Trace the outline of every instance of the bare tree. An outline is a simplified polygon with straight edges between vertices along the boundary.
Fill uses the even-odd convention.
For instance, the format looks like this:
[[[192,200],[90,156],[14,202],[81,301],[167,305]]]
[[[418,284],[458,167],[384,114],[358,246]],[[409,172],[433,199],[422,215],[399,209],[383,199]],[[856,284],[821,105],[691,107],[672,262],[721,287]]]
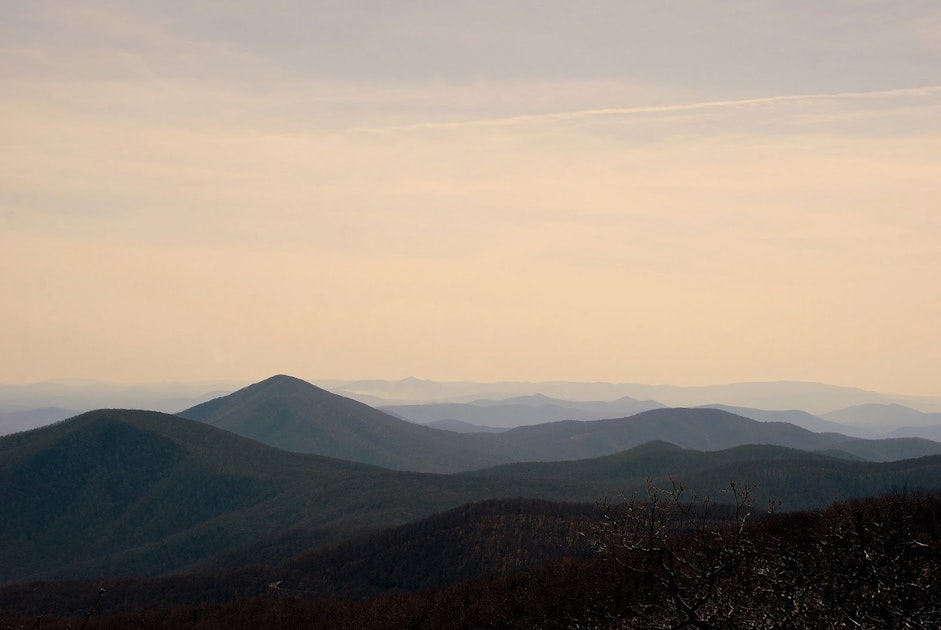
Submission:
[[[644,496],[631,495],[622,504],[601,504],[602,519],[592,539],[596,549],[637,577],[630,605],[614,627],[662,629],[687,628],[891,628],[924,629],[941,627],[941,498],[937,495],[896,495],[836,504],[821,511],[757,518],[752,507],[750,486],[730,483],[726,504],[698,498],[675,480],[664,490],[648,481]]]
[[[698,497],[676,480],[671,480],[669,488],[659,488],[648,480],[645,494],[639,497],[635,493],[617,505],[601,503],[601,525],[592,540],[597,551],[610,557],[626,570],[637,574],[639,587],[646,593],[632,599],[635,604],[624,624],[629,627],[658,629],[673,628],[778,627],[778,620],[761,623],[766,614],[757,604],[764,598],[756,597],[756,590],[766,590],[757,574],[741,580],[753,567],[757,549],[748,527],[753,516],[750,486],[731,482],[725,494],[728,501],[720,503]]]

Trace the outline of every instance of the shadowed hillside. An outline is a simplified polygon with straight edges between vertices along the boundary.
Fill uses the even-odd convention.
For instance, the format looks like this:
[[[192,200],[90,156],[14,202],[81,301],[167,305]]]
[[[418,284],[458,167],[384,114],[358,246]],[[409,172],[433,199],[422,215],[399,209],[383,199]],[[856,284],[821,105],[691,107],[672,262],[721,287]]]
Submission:
[[[107,594],[93,627],[105,630],[139,627],[172,629],[287,628],[453,629],[476,628],[760,628],[771,630],[834,628],[937,628],[941,619],[941,584],[937,569],[941,554],[941,497],[936,493],[895,493],[877,498],[837,503],[819,511],[763,516],[746,499],[725,510],[711,503],[689,505],[684,497],[654,489],[661,502],[602,506],[603,515],[588,519],[584,532],[598,553],[587,560],[579,555],[479,581],[464,581],[443,588],[406,593],[391,592],[363,601],[272,589],[264,597],[245,597],[238,601],[121,611],[120,602],[108,609],[108,596],[122,597],[121,584],[107,583]],[[454,556],[436,553],[438,562],[508,547],[522,530],[510,517],[508,527],[489,528],[478,516],[514,514],[518,505],[500,502],[482,506],[465,506],[452,513],[375,537],[376,549],[361,547],[368,554],[382,553],[381,542],[388,541],[394,559],[396,543],[411,540],[424,528],[433,537],[448,530],[448,518],[467,510],[470,524],[484,523],[481,531],[469,531],[476,548],[455,550]],[[38,627],[35,614],[16,612],[31,601],[5,588],[0,596],[15,598],[7,621],[14,627]],[[82,621],[82,610],[64,618],[55,612],[41,619],[44,627],[78,626]],[[318,580],[325,576],[318,564],[298,564],[299,575]],[[341,562],[332,578],[371,573]],[[425,559],[412,557],[404,568],[419,568]],[[395,571],[396,565],[383,565],[372,577]],[[86,584],[86,606],[98,589]],[[56,611],[35,600],[36,610]],[[168,588],[181,585],[168,578]]]
[[[440,588],[461,582],[506,575],[550,562],[591,556],[591,548],[582,534],[598,517],[598,508],[592,504],[557,503],[519,498],[478,501],[408,524],[390,528],[334,546],[300,554],[280,566],[245,565],[186,574],[146,578],[136,577],[35,583],[0,587],[1,613],[27,614],[33,610],[75,615],[87,609],[88,595],[103,586],[108,593],[102,610],[115,612],[134,608],[232,600],[270,594],[268,584],[277,583],[279,596],[361,598],[386,593],[409,592]]]
[[[304,531],[303,544],[326,544],[371,529],[410,521],[474,500],[520,493],[515,479],[504,483],[395,471],[329,458],[281,451],[199,422],[157,412],[101,409],[55,425],[0,438],[0,581],[21,581],[55,576],[159,574],[194,566],[226,551],[290,531]],[[530,484],[526,492],[536,496],[546,495],[548,488]],[[292,556],[305,547],[277,551]]]
[[[666,486],[671,478],[683,480],[703,493],[721,500],[731,481],[746,481],[754,486],[754,497],[760,501],[775,500],[782,510],[815,509],[826,505],[831,501],[878,494],[900,488],[941,489],[941,455],[883,463],[855,461],[790,448],[767,445],[747,445],[716,451],[687,450],[665,442],[651,442],[629,450],[600,458],[568,461],[517,463],[461,474],[462,477],[486,477],[505,481],[515,479],[519,488],[534,480],[553,483],[561,491],[574,495],[594,492],[596,497],[617,497],[621,491],[632,492],[643,488],[648,479]]]

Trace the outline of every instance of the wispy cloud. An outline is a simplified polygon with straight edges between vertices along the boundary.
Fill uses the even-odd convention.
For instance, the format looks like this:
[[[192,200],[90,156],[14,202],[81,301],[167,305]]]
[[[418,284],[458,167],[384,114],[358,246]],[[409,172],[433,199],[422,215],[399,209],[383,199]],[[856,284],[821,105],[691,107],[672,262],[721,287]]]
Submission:
[[[504,126],[616,116],[625,116],[733,108],[791,102],[836,101],[875,99],[889,97],[916,97],[941,95],[941,86],[924,86],[924,87],[866,92],[849,92],[784,95],[728,100],[720,100],[680,104],[656,105],[619,108],[601,108],[572,111],[519,115],[444,122],[429,122],[381,127],[363,127],[356,130],[368,132],[389,132],[428,129],[443,129],[467,127]]]

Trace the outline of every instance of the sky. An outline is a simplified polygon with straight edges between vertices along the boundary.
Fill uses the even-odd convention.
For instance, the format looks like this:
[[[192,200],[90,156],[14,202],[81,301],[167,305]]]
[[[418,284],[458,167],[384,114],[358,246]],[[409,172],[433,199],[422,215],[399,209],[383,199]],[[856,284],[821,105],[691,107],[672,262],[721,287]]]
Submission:
[[[773,380],[816,381],[905,394],[941,395],[941,4],[933,0],[379,1],[214,1],[9,0],[0,9],[0,384],[77,377],[127,382],[262,378],[280,372],[307,378],[427,378],[441,380],[572,380],[696,385]]]

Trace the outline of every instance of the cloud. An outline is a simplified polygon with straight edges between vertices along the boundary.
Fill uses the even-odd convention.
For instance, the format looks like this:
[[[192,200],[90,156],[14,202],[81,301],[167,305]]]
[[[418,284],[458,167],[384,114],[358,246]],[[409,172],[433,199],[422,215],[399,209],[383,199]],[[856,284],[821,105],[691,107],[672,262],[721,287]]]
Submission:
[[[704,110],[739,108],[751,106],[794,102],[837,101],[871,99],[891,97],[931,97],[941,94],[941,86],[925,86],[925,87],[889,90],[874,92],[853,92],[786,95],[691,103],[613,108],[602,108],[550,113],[534,114],[449,122],[430,122],[380,128],[364,128],[363,131],[403,131],[416,129],[442,129],[472,126],[499,126],[535,123],[544,123],[601,117],[620,117],[651,114],[694,112]]]

